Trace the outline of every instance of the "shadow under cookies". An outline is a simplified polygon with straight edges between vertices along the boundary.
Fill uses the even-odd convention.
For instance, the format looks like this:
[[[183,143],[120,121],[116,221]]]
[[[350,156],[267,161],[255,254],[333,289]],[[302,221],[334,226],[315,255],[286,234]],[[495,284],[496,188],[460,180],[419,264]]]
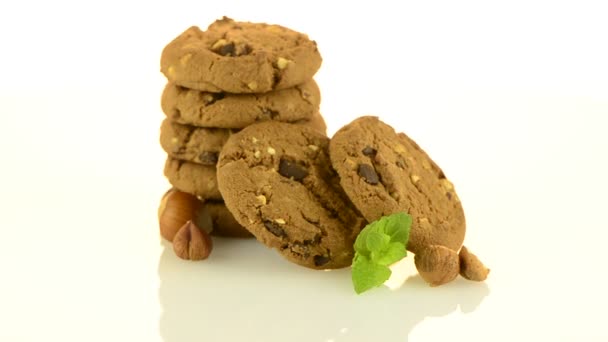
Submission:
[[[460,278],[449,284],[431,289],[418,275],[409,277],[400,289],[393,291],[383,286],[362,295],[356,295],[352,287],[349,268],[328,272],[311,270],[294,265],[286,261],[273,251],[252,240],[215,239],[213,253],[207,261],[190,262],[177,259],[168,243],[160,258],[158,270],[160,281],[159,298],[161,305],[160,332],[165,342],[212,341],[304,341],[308,342],[373,341],[381,337],[388,341],[406,341],[414,328],[427,317],[441,317],[460,309],[464,314],[474,311],[491,291],[485,283],[473,283]]]

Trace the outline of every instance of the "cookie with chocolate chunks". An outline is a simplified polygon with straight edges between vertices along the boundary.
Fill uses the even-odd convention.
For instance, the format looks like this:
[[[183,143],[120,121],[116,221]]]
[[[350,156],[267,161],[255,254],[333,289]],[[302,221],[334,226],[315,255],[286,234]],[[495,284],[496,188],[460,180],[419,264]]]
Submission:
[[[352,263],[354,241],[364,224],[364,220],[352,205],[340,187],[338,177],[331,165],[328,152],[329,140],[326,136],[308,127],[278,122],[266,122],[250,126],[231,136],[221,152],[218,164],[218,185],[226,205],[238,222],[250,231],[259,241],[276,250],[291,262],[314,269],[326,269],[346,267]]]
[[[257,122],[270,120],[288,122],[292,122],[300,120],[308,120],[319,111],[321,97],[319,89],[314,80],[310,80],[291,88],[260,94],[243,94],[213,93],[184,88],[173,83],[167,84],[161,98],[161,108],[167,117],[176,122],[201,127],[238,128],[242,128]]]
[[[183,125],[166,119],[161,123],[160,134],[160,143],[162,148],[171,156],[178,159],[205,165],[216,165],[218,159],[219,153],[231,134],[235,133],[239,130],[224,129],[220,128],[208,128]],[[326,125],[322,116],[318,112],[309,120],[303,120],[295,122],[295,124],[307,125],[324,134],[326,131]]]
[[[415,142],[403,133],[396,133],[394,129],[381,121],[377,117],[368,116],[357,119],[336,132],[330,143],[330,153],[332,165],[339,175],[341,185],[353,203],[368,221],[373,221],[390,214],[403,211],[408,213],[414,218],[407,249],[415,253],[430,245],[441,245],[458,252],[465,235],[465,218],[462,206],[453,186],[439,167]]]
[[[187,88],[215,92],[244,93],[261,93],[292,87],[311,79],[321,65],[322,60],[316,44],[305,35],[282,26],[262,23],[238,22],[226,17],[213,22],[205,32],[195,26],[190,27],[171,42],[164,48],[161,57],[161,71],[170,81]]]

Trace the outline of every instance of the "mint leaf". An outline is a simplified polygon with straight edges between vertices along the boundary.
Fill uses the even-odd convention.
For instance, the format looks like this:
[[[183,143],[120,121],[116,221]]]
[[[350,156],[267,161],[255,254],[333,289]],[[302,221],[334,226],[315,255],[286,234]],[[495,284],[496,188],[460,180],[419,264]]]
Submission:
[[[352,279],[356,293],[360,294],[372,288],[379,286],[383,283],[390,277],[391,273],[390,269],[386,266],[380,265],[370,261],[364,257],[359,257],[353,265],[352,270]]]
[[[373,252],[377,252],[382,250],[386,248],[390,242],[391,238],[387,235],[383,233],[373,230],[371,230],[366,237],[366,246],[369,251]]]
[[[369,256],[370,251],[367,248],[367,244],[366,242],[368,234],[373,230],[369,229],[364,229],[358,235],[354,245],[355,252],[361,254],[359,255]]]
[[[376,221],[370,223],[361,231],[356,240],[354,245],[355,253],[353,260],[352,273],[352,279],[355,291],[359,294],[384,283],[390,276],[391,272],[388,266],[398,261],[406,256],[406,248],[409,237],[410,229],[412,221],[411,216],[403,212],[399,212],[388,216],[383,217]]]
[[[392,242],[400,242],[406,245],[409,238],[410,229],[412,221],[411,216],[403,212],[401,212],[388,216],[384,217],[380,220],[384,220],[384,233],[390,236]]]
[[[378,264],[388,266],[404,258],[407,253],[404,245],[398,242],[391,242],[386,249],[376,255],[372,251],[372,261]]]

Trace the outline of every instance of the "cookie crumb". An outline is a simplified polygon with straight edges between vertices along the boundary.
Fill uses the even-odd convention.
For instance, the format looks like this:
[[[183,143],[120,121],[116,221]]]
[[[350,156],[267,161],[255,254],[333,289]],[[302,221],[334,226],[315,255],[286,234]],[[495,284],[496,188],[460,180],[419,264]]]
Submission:
[[[275,155],[276,151],[274,148],[270,147],[269,148],[268,146],[267,151],[270,155]]]

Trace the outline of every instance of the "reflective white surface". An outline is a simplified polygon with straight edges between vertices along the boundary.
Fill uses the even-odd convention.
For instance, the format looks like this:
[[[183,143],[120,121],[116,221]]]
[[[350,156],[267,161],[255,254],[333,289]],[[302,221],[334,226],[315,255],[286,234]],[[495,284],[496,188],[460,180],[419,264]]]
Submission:
[[[404,3],[402,8],[382,1],[361,5],[354,3],[347,13],[325,2],[312,1],[295,10],[279,1],[175,2],[143,5],[109,1],[92,6],[77,1],[0,4],[0,35],[2,39],[0,97],[0,341],[336,341],[584,341],[607,341],[605,322],[608,315],[606,263],[608,171],[608,54],[603,47],[608,27],[601,2],[514,1],[500,6],[481,1]],[[209,260],[195,263],[179,261],[159,239],[156,215],[158,202],[168,185],[162,174],[164,156],[158,142],[158,128],[163,117],[158,104],[165,81],[158,71],[160,52],[167,42],[192,23],[203,26],[225,13],[239,19],[275,22],[307,32],[317,41],[325,61],[316,78],[323,93],[322,109],[331,133],[361,114],[375,114],[416,140],[444,170],[454,184],[465,207],[468,229],[465,244],[492,269],[487,283],[473,283],[461,279],[440,288],[429,288],[413,273],[397,291],[381,288],[357,297],[351,288],[349,271],[315,272],[291,264],[253,240],[217,240]],[[404,267],[412,272],[411,255]]]

